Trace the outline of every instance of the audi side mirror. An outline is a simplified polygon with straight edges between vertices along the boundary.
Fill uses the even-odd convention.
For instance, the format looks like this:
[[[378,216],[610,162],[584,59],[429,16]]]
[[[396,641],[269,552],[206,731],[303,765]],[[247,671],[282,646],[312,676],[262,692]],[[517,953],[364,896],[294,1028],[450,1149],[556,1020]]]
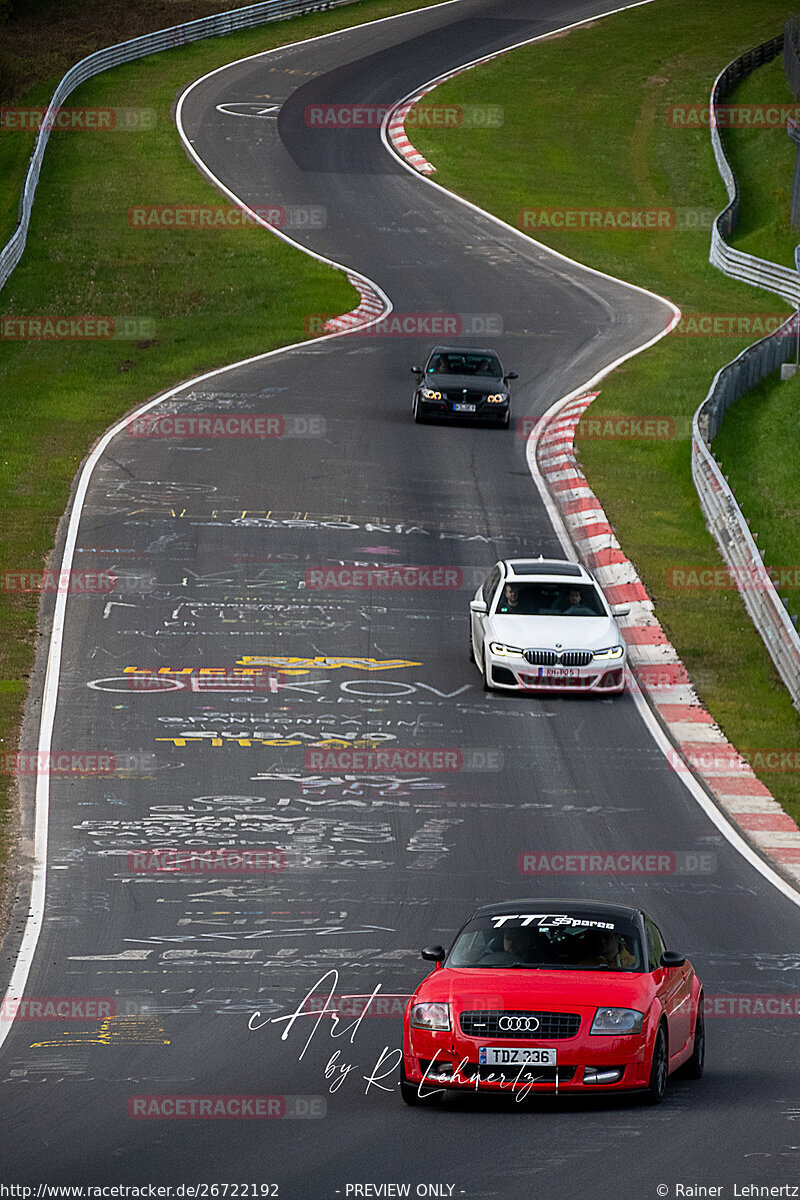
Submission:
[[[672,969],[681,967],[686,963],[686,957],[679,952],[669,950],[665,950],[662,954],[660,965],[665,968]]]
[[[520,376],[515,372],[510,372],[504,376],[504,381],[508,381],[517,379]]]
[[[470,611],[475,614],[484,615],[488,612],[486,602],[482,599],[473,599],[470,603]]]
[[[422,369],[418,366],[412,366],[410,370],[414,375],[419,375],[423,373]]]
[[[431,961],[440,966],[446,956],[446,950],[440,945],[425,947],[421,951],[421,956],[424,960]]]

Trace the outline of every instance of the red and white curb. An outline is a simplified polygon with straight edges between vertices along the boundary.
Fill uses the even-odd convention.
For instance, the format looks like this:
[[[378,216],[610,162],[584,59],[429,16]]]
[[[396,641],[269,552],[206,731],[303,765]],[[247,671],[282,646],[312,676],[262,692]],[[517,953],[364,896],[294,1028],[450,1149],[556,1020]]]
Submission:
[[[361,297],[359,305],[348,313],[328,319],[323,326],[324,333],[340,333],[358,329],[365,324],[381,317],[389,315],[391,308],[379,291],[365,277],[346,272],[348,280],[358,291]]]
[[[611,604],[630,604],[632,613],[619,621],[628,649],[628,660],[636,685],[646,696],[677,749],[667,756],[674,771],[691,772],[700,779],[729,819],[755,848],[794,881],[800,881],[800,830],[721,731],[697,695],[685,667],[655,616],[654,607],[635,569],[622,550],[605,513],[577,463],[574,448],[575,428],[598,393],[593,391],[566,402],[540,429],[537,444],[537,463],[548,490],[581,560],[594,574]]]
[[[405,122],[410,110],[421,98],[439,84],[437,80],[437,84],[425,88],[410,99],[404,101],[392,111],[387,128],[388,137],[397,153],[414,168],[422,174],[432,174],[437,170],[411,143],[405,131]]]

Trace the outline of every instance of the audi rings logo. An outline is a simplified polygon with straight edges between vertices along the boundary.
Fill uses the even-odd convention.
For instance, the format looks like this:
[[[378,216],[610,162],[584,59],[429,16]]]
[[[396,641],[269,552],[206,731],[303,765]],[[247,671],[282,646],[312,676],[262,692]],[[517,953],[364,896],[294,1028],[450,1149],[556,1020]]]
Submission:
[[[514,1032],[536,1032],[540,1026],[540,1022],[538,1018],[534,1016],[503,1016],[498,1021],[498,1027],[501,1031]]]

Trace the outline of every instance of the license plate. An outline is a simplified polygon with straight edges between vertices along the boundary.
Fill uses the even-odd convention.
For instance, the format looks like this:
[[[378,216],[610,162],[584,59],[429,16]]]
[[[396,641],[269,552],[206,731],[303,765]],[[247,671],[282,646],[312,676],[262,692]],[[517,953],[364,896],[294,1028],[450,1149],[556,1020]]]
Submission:
[[[467,412],[474,413],[476,410],[476,405],[472,403],[460,402],[453,403],[453,411],[458,412]]]
[[[558,679],[569,682],[577,681],[581,676],[572,670],[562,667],[541,667],[539,670],[539,678],[549,678]]]
[[[515,1066],[523,1065],[546,1066],[555,1066],[557,1062],[557,1052],[555,1048],[509,1047],[500,1048],[494,1047],[480,1047],[479,1052],[479,1061],[480,1065]]]

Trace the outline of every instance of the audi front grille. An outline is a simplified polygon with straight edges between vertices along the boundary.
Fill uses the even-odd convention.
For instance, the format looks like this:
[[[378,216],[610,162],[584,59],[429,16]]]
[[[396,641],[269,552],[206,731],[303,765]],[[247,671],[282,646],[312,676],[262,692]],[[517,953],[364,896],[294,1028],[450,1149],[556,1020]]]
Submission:
[[[460,1020],[461,1031],[468,1036],[478,1038],[497,1038],[521,1040],[562,1039],[571,1038],[577,1035],[580,1025],[580,1014],[567,1013],[507,1010],[499,1011],[466,1011],[461,1013]]]

